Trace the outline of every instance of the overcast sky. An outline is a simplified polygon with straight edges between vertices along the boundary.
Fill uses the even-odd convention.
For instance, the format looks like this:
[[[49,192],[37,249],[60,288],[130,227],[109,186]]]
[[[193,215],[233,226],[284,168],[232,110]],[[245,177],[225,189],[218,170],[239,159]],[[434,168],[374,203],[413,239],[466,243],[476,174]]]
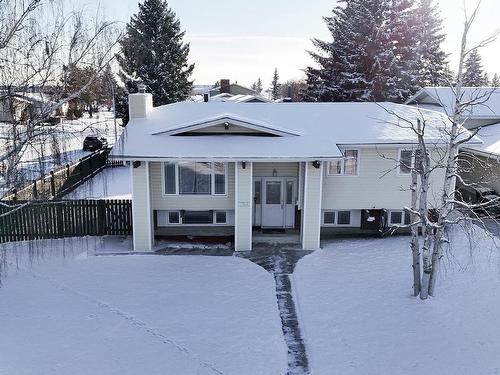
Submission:
[[[274,67],[278,68],[282,81],[303,77],[302,69],[312,63],[306,51],[312,48],[310,38],[329,39],[329,34],[322,17],[330,14],[335,2],[333,0],[169,0],[170,7],[176,12],[191,48],[190,58],[196,65],[193,78],[197,84],[213,83],[221,78],[228,78],[248,86],[260,76],[266,86],[271,78]],[[459,47],[464,16],[464,5],[470,12],[478,0],[436,0],[441,8],[448,37],[444,49],[451,54],[452,68],[456,67],[456,52]],[[489,35],[500,27],[500,0],[483,0],[480,13],[472,33],[471,43]],[[105,10],[107,17],[127,22],[132,14],[136,12],[138,0],[71,0],[80,6],[83,5],[90,10],[100,4]],[[489,73],[500,72],[500,40],[481,50],[485,67]]]

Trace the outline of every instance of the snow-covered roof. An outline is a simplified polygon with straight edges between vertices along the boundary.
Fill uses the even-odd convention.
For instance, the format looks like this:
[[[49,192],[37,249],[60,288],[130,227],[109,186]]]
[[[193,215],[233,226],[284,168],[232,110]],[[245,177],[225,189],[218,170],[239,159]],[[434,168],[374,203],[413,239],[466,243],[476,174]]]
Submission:
[[[486,126],[478,130],[478,137],[484,142],[481,144],[473,145],[469,145],[466,147],[474,151],[479,151],[480,153],[497,156],[500,156],[500,124],[496,124],[492,125]]]
[[[461,97],[461,103],[466,103],[471,102],[471,106],[467,107],[463,115],[470,118],[493,119],[500,119],[500,88],[490,87],[464,87]],[[455,101],[455,95],[453,89],[449,87],[424,87],[405,103],[410,104],[418,105],[423,108],[432,108],[443,111],[449,114],[452,114]]]
[[[220,159],[249,160],[275,159],[300,160],[324,160],[341,157],[342,154],[338,146],[357,145],[383,145],[416,144],[416,139],[414,133],[402,119],[406,119],[416,123],[417,119],[424,117],[426,124],[426,137],[428,142],[439,144],[444,143],[443,131],[448,125],[448,118],[440,112],[424,110],[409,106],[389,103],[257,103],[250,105],[242,103],[220,102],[197,103],[183,102],[154,108],[148,115],[148,119],[134,119],[128,124],[124,133],[112,152],[113,157],[138,160],[187,158],[196,159]],[[238,132],[233,134],[191,133],[194,128],[212,127],[218,123],[222,125],[253,129],[254,133],[250,135]],[[182,137],[179,131],[183,128],[191,134]],[[480,143],[479,139],[474,139],[472,143]],[[261,136],[255,135],[255,130],[259,131]],[[469,133],[463,128],[464,135]]]

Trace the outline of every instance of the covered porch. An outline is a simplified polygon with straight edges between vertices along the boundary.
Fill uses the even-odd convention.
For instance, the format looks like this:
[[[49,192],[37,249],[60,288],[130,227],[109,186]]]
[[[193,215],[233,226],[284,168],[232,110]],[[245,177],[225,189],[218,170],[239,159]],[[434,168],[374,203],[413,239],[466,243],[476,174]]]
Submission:
[[[223,200],[228,208],[228,221],[226,226],[209,225],[201,226],[175,226],[168,228],[170,232],[190,236],[215,235],[219,233],[234,235],[234,250],[239,251],[251,251],[255,245],[265,242],[294,244],[304,250],[315,250],[320,248],[321,204],[323,177],[323,163],[318,161],[237,161],[227,163],[227,191],[224,198],[211,195],[192,198],[204,203],[200,207],[212,207],[210,202],[214,202],[213,207],[214,214],[218,208],[217,203]],[[158,195],[155,191],[159,182],[155,177],[158,162],[144,161],[131,163],[133,193],[134,251],[152,251],[158,222]],[[175,206],[170,202],[175,202],[176,209],[183,208],[176,202],[188,197],[170,197],[167,206]]]

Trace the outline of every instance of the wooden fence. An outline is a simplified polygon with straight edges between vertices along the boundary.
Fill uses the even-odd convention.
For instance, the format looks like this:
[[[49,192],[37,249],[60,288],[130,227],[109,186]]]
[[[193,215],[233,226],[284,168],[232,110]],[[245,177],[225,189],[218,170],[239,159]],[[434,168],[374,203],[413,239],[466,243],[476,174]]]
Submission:
[[[132,233],[132,204],[130,200],[76,200],[72,201],[24,202],[3,201],[0,205],[0,243],[40,239],[53,239],[69,237],[97,236],[108,235],[128,235]]]
[[[105,168],[124,165],[121,161],[107,158],[111,149],[101,149],[81,159],[74,163],[50,172],[49,174],[31,182],[11,189],[2,199],[5,200],[18,200],[23,201],[57,199],[62,197]]]

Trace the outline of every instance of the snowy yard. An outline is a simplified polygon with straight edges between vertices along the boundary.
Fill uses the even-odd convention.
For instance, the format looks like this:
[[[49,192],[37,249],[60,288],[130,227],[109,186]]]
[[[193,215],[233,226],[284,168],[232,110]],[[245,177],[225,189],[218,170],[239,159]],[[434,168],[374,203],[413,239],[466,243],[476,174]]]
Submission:
[[[21,168],[27,180],[38,178],[41,174],[45,174],[56,167],[73,162],[91,153],[82,150],[84,138],[89,135],[96,136],[107,139],[109,145],[115,144],[115,132],[113,112],[99,112],[94,114],[93,118],[89,118],[87,113],[80,119],[74,120],[64,119],[62,124],[54,126],[54,129],[45,136],[39,137],[29,144],[24,151],[20,162]],[[6,148],[10,138],[11,125],[7,123],[0,123],[0,152]],[[123,129],[120,125],[122,120],[117,119],[116,137],[119,137]],[[55,136],[57,143],[54,142],[53,136]]]
[[[131,199],[131,182],[130,169],[127,167],[115,167],[113,168],[106,168],[95,176],[85,182],[75,190],[64,197],[66,199]]]
[[[10,273],[0,291],[0,374],[74,374],[118,374],[122,375],[149,374],[283,374],[286,368],[287,358],[275,296],[272,276],[249,261],[234,257],[162,256],[109,256],[87,257],[84,250],[95,247],[96,239],[66,241],[66,259],[46,255],[62,251],[61,241],[47,241],[32,251],[44,252],[45,256],[30,269],[24,260],[19,271],[15,270],[15,259],[11,259]]]
[[[500,374],[500,326],[497,322],[500,315],[500,252],[490,239],[483,238],[477,241],[471,258],[467,246],[468,240],[459,232],[454,241],[454,256],[447,255],[438,285],[436,298],[423,302],[410,296],[412,289],[411,258],[408,247],[409,237],[368,240],[347,240],[330,243],[322,250],[302,259],[299,263],[293,276],[299,307],[300,323],[307,347],[310,363],[314,374],[366,375],[371,374],[439,374],[444,375],[467,374]]]
[[[287,357],[272,275],[249,261],[236,257],[127,255],[111,256],[91,256],[96,248],[99,253],[127,252],[127,241],[90,239],[41,242],[31,248],[25,244],[10,245],[0,248],[9,252],[9,273],[0,292],[0,374],[189,374],[285,374],[287,366]],[[409,237],[325,242],[323,249],[301,259],[292,276],[293,292],[301,329],[312,374],[377,375],[436,373],[442,375],[500,373],[500,326],[496,324],[500,311],[500,252],[495,242],[478,230],[472,253],[462,232],[457,233],[452,245],[455,251],[447,253],[437,290],[438,295],[424,302],[412,297],[411,257],[408,248]]]

